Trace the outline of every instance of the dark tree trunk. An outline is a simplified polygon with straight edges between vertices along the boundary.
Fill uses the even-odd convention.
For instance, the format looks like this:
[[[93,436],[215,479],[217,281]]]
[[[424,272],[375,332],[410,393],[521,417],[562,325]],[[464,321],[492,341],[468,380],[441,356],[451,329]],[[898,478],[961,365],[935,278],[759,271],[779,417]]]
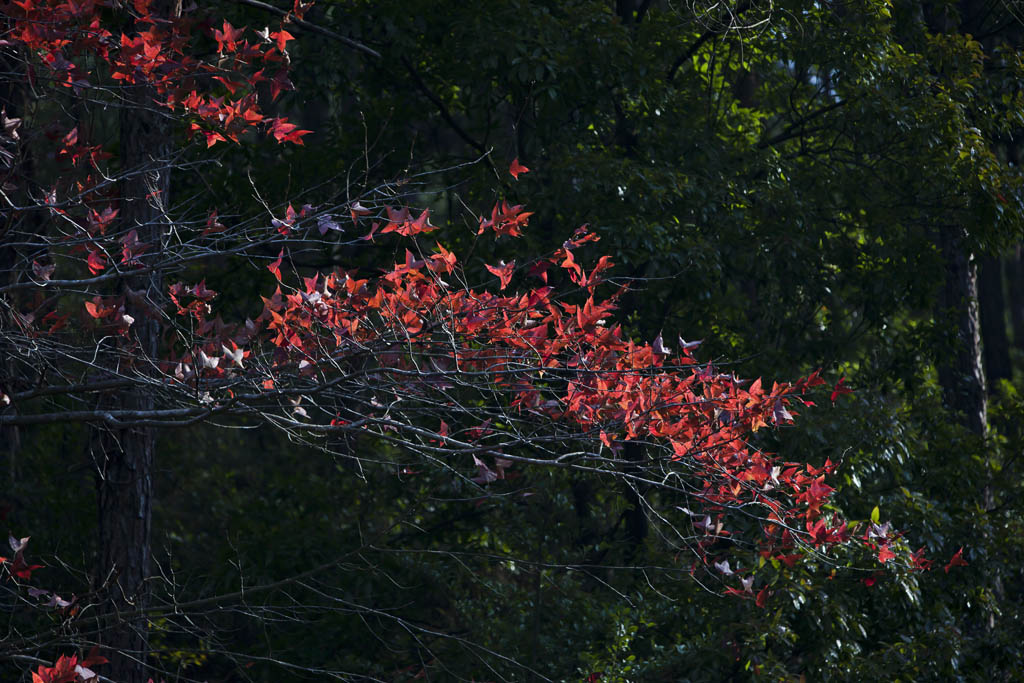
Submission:
[[[148,605],[148,581],[150,574],[150,538],[153,483],[152,479],[154,440],[150,427],[103,432],[94,441],[99,447],[98,501],[99,505],[100,579],[102,583],[107,617],[100,639],[110,659],[110,668],[105,674],[113,680],[129,683],[144,683],[148,678],[145,664],[148,646],[145,616],[141,613]],[[119,407],[145,409],[150,407],[145,397],[134,393],[119,400]]]
[[[984,357],[985,377],[989,393],[993,392],[999,380],[1009,379],[1012,375],[1006,321],[1006,304],[1004,294],[1001,260],[995,256],[986,256],[981,259],[978,281],[981,329]]]
[[[98,470],[99,535],[99,580],[103,588],[107,617],[102,643],[110,654],[110,668],[106,675],[119,683],[144,683],[150,678],[146,664],[148,645],[145,610],[148,606],[151,547],[151,517],[153,498],[154,434],[151,426],[139,426],[114,429],[100,428],[94,440]],[[171,157],[170,128],[166,114],[155,109],[148,87],[126,92],[126,106],[121,110],[120,133],[124,177],[120,186],[120,230],[136,230],[140,241],[152,245],[147,258],[159,258],[168,220]],[[140,379],[136,387],[113,399],[117,406],[132,410],[153,410],[153,396],[146,391],[144,377],[151,372],[150,360],[158,357],[159,325],[146,301],[159,301],[161,282],[159,271],[128,280],[124,285],[134,293],[126,298],[126,312],[134,319],[127,341],[112,353],[111,372]],[[154,13],[168,16],[172,3],[164,1],[150,5]]]
[[[952,345],[939,361],[939,378],[945,404],[973,434],[983,438],[987,435],[987,396],[982,360],[980,311],[978,301],[978,281],[976,264],[967,244],[967,231],[961,228],[945,228],[940,232],[939,240],[946,266],[945,282],[939,298],[939,317],[953,326],[955,332]],[[982,490],[982,504],[985,511],[995,508],[995,492],[991,477]],[[998,597],[1004,595],[1002,579],[997,571],[991,575],[993,590]],[[995,629],[996,622],[995,610],[988,610],[985,626],[989,632]],[[990,533],[983,527],[982,533],[990,543]],[[991,458],[991,451],[987,451],[986,458]]]
[[[623,494],[629,505],[623,513],[625,522],[626,540],[626,553],[624,558],[626,562],[633,562],[643,554],[645,542],[648,535],[649,527],[646,504],[643,499],[644,493],[640,485],[629,481],[623,481]],[[622,453],[624,459],[628,463],[623,470],[628,474],[643,474],[643,465],[647,455],[643,446],[639,443],[630,441],[624,443]]]
[[[980,322],[976,263],[966,244],[967,233],[963,228],[946,228],[938,232],[939,243],[946,266],[945,280],[939,298],[939,320],[948,321],[954,331],[951,348],[938,359],[939,378],[945,405],[959,416],[961,423],[977,435],[984,436],[987,426],[987,400],[982,362]]]
[[[1024,350],[1024,248],[1019,244],[1008,258],[1006,271],[1008,287],[1008,302],[1013,334],[1013,345],[1015,349]]]

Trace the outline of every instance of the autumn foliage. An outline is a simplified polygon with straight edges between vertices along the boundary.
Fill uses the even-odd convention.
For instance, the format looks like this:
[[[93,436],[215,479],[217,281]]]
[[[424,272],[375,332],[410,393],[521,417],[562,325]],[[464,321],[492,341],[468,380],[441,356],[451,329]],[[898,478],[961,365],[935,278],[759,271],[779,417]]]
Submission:
[[[348,433],[372,436],[483,488],[500,486],[510,473],[532,467],[568,468],[663,491],[672,502],[659,511],[678,531],[679,563],[693,573],[718,577],[723,592],[754,598],[764,608],[773,590],[764,563],[788,566],[845,546],[858,545],[884,564],[898,558],[914,569],[930,564],[879,520],[850,523],[831,504],[831,460],[819,466],[766,452],[758,444],[758,431],[791,425],[825,381],[818,373],[788,383],[740,378],[710,359],[697,357],[699,345],[672,334],[636,342],[616,319],[623,294],[610,256],[591,253],[600,237],[585,226],[575,230],[554,253],[528,259],[513,241],[529,232],[530,211],[502,198],[474,220],[477,240],[495,240],[509,260],[480,264],[459,260],[426,208],[413,210],[368,196],[331,206],[283,206],[260,224],[210,213],[183,223],[159,244],[141,240],[138,229],[118,222],[120,198],[109,184],[111,152],[74,125],[52,120],[45,137],[62,169],[35,203],[9,208],[27,231],[42,222],[24,280],[0,289],[11,307],[15,335],[42,348],[59,350],[46,390],[10,383],[0,387],[8,425],[71,420],[101,425],[180,426],[227,415],[265,422],[317,444]],[[185,122],[182,133],[204,147],[240,142],[250,130],[293,145],[310,132],[261,109],[261,94],[271,103],[288,88],[288,17],[301,18],[306,6],[298,2],[276,31],[258,32],[184,15],[170,19],[154,16],[145,0],[120,10],[118,2],[20,0],[7,3],[7,43],[32,54],[24,79],[77,95],[98,90],[101,82],[150,87],[154,105]],[[107,344],[121,359],[111,386],[144,386],[159,402],[152,411],[57,411],[39,397],[92,391],[88,350]],[[245,299],[245,292],[217,292],[195,273],[215,255],[243,259],[267,284],[249,319],[222,319],[219,301]],[[322,272],[303,267],[295,252],[334,238],[349,246],[392,250],[398,257],[382,272],[340,268]],[[91,667],[105,661],[95,654],[80,660],[71,655],[33,673],[35,682],[90,680]],[[9,153],[3,181],[15,188],[23,181],[17,160],[26,126],[5,114],[3,136]],[[159,357],[143,357],[132,333],[138,314],[159,322],[163,331]],[[11,581],[34,580],[22,539],[0,563]],[[165,278],[163,296],[153,299],[127,285],[134,276],[155,270]],[[131,16],[125,32],[107,28],[116,14]],[[850,391],[841,379],[829,395],[832,403]],[[531,170],[515,159],[508,169],[514,179]],[[205,41],[216,57],[199,60],[196,45]],[[86,54],[103,66],[90,72],[81,64]],[[638,446],[640,459],[624,452]]]

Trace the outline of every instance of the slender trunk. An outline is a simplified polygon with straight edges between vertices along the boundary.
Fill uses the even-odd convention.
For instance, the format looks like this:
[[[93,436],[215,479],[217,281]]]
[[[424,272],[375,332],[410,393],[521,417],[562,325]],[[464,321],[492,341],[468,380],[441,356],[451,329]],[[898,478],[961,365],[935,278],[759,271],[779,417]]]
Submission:
[[[1011,368],[1006,321],[1006,304],[1004,294],[1001,261],[999,257],[988,255],[981,259],[978,278],[981,332],[983,344],[985,376],[989,393],[994,392],[998,381],[1011,378]]]
[[[148,644],[145,610],[148,604],[151,548],[151,516],[153,499],[154,435],[152,427],[133,427],[119,430],[100,429],[93,443],[97,445],[100,561],[99,579],[103,584],[108,620],[102,638],[111,655],[108,677],[121,683],[145,683],[148,679],[146,663]],[[152,245],[148,257],[157,259],[166,230],[170,183],[170,128],[166,116],[152,105],[152,93],[145,86],[126,93],[126,106],[121,110],[120,136],[124,178],[121,183],[120,229],[137,231],[140,241]],[[126,311],[134,320],[127,340],[114,353],[112,370],[122,375],[141,377],[150,372],[150,360],[158,357],[159,321],[154,318],[145,302],[160,300],[161,274],[155,273],[126,281],[124,286],[135,292],[126,298]],[[121,407],[133,410],[154,409],[154,400],[141,381],[139,386],[114,399]]]
[[[987,436],[987,395],[982,367],[981,324],[978,297],[977,269],[967,244],[967,230],[963,228],[947,229],[940,232],[940,242],[947,269],[940,305],[954,317],[956,334],[954,348],[939,368],[939,378],[947,407],[956,412],[970,431],[983,439]],[[960,0],[954,4],[933,2],[925,3],[939,24],[936,28],[945,33],[976,36],[992,13],[992,6],[982,0]],[[982,509],[987,512],[996,509],[994,472],[996,455],[991,444],[984,444],[983,451],[987,466],[987,481],[982,492]],[[1002,36],[991,33],[981,41],[986,55],[993,55],[1000,38],[1012,41],[1012,21],[1001,30]],[[998,604],[1005,596],[1001,573],[996,565],[988,577]],[[984,543],[990,546],[994,541],[989,519],[983,514],[979,527]],[[996,609],[988,608],[985,627],[990,635],[996,629]],[[995,61],[988,59],[985,69],[993,68]],[[998,275],[998,270],[992,267],[990,275]],[[1005,322],[1001,328],[1005,336]],[[988,324],[994,323],[991,315]]]
[[[987,428],[987,400],[982,362],[980,322],[976,263],[966,244],[967,232],[961,228],[943,228],[939,234],[939,243],[946,265],[945,281],[939,297],[939,319],[949,320],[955,332],[952,346],[939,361],[939,378],[946,407],[957,414],[961,423],[977,436],[984,436]]]
[[[954,326],[955,334],[952,346],[939,362],[939,378],[946,407],[956,414],[961,423],[977,436],[983,438],[987,435],[987,395],[982,364],[981,325],[978,297],[978,283],[976,262],[968,249],[966,230],[946,228],[940,232],[939,241],[946,264],[946,277],[940,296],[940,315]],[[995,494],[990,468],[989,478],[981,493],[983,510],[992,510],[995,506]],[[1004,594],[1002,579],[997,571],[990,577],[994,593],[1001,598]],[[996,615],[994,610],[988,610],[984,626],[990,633],[996,628]],[[992,542],[990,529],[983,523],[981,531],[986,543]],[[986,449],[985,453],[991,469],[991,449]]]
[[[644,493],[639,484],[634,484],[628,481],[622,481],[623,494],[630,506],[624,511],[626,538],[626,552],[624,560],[627,564],[635,562],[644,554],[644,548],[649,530],[646,505],[643,499]],[[622,455],[627,464],[624,468],[624,472],[642,474],[643,465],[647,455],[643,446],[635,442],[626,442],[623,448]]]

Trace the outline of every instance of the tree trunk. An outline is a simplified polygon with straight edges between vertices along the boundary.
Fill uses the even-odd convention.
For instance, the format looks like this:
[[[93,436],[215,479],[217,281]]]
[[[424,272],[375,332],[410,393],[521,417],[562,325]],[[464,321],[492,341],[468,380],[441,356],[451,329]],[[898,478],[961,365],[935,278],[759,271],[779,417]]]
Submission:
[[[1014,251],[1007,259],[1007,278],[1009,295],[1008,302],[1013,334],[1013,347],[1019,350],[1024,350],[1024,247],[1018,244]]]
[[[998,257],[988,255],[981,259],[978,280],[981,328],[984,358],[985,377],[989,393],[993,392],[1001,379],[1009,379],[1012,375],[1005,313],[1006,305],[1004,294],[1001,261]]]
[[[120,683],[145,683],[149,678],[146,665],[148,646],[146,609],[148,605],[151,546],[151,517],[153,498],[154,436],[152,427],[140,426],[115,429],[100,428],[93,443],[97,445],[100,562],[98,579],[102,584],[108,618],[101,638],[111,661],[108,677]],[[171,161],[170,128],[166,115],[154,108],[152,92],[144,86],[126,92],[126,103],[120,114],[120,139],[125,177],[120,183],[120,230],[137,230],[139,240],[151,245],[147,258],[159,258],[166,233]],[[157,358],[160,324],[145,303],[160,299],[161,277],[157,271],[125,281],[124,287],[134,290],[133,296],[126,297],[125,310],[134,320],[127,339],[113,354],[111,370],[122,376],[141,378],[152,370],[150,360]],[[137,386],[112,400],[119,407],[134,410],[152,410],[155,402],[142,381]],[[151,5],[154,14],[168,15],[169,2]]]
[[[987,436],[987,395],[982,364],[981,336],[977,270],[974,259],[966,244],[967,232],[963,228],[947,229],[940,231],[939,241],[946,265],[946,276],[939,303],[940,320],[944,319],[956,326],[952,347],[939,362],[939,378],[946,407],[957,415],[962,424],[980,438]],[[995,508],[995,493],[990,469],[989,479],[982,491],[982,507],[987,511]],[[996,570],[990,578],[995,595],[1000,598],[1005,594],[1001,575]],[[985,627],[990,633],[996,627],[996,612],[988,609]],[[991,532],[983,524],[982,533],[987,542],[991,542]],[[991,469],[991,449],[986,449],[986,458]]]
[[[948,320],[955,330],[952,346],[939,360],[939,378],[945,406],[957,414],[962,424],[976,435],[983,436],[987,428],[987,400],[982,362],[980,322],[976,263],[966,244],[967,233],[964,228],[946,228],[940,230],[938,237],[946,268],[945,281],[939,297],[939,320]]]

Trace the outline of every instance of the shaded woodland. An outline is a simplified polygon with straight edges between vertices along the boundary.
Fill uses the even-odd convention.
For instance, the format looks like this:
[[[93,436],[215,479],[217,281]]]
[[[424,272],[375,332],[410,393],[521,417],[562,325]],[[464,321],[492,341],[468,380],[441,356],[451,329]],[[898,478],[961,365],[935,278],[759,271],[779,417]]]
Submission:
[[[1024,630],[1024,472],[1024,11],[1010,0],[730,0],[713,3],[640,0],[338,1],[99,2],[5,2],[0,50],[0,516],[13,538],[0,569],[0,679],[90,681],[57,661],[74,654],[105,681],[643,681],[1020,680]]]

